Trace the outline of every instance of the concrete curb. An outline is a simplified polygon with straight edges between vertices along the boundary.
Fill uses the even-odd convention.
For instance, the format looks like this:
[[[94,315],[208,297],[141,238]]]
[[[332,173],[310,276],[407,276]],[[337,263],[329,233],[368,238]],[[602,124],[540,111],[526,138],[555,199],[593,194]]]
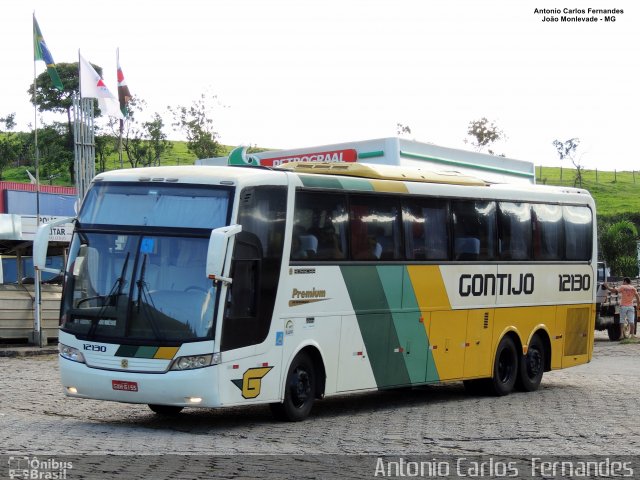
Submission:
[[[39,347],[33,346],[0,346],[0,357],[23,357],[30,356],[53,355],[58,353],[58,346],[52,346]]]

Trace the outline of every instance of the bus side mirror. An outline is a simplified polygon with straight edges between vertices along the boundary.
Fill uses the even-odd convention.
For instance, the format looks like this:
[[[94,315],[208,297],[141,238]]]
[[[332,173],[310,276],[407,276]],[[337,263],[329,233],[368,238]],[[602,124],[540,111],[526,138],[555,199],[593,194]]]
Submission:
[[[207,252],[206,271],[207,277],[217,282],[220,281],[228,284],[232,283],[232,279],[223,276],[223,270],[227,256],[231,254],[230,248],[231,244],[230,239],[242,231],[242,226],[238,224],[214,229],[211,233]]]
[[[76,219],[73,217],[66,217],[39,226],[34,238],[33,249],[33,260],[34,268],[41,271],[57,274],[61,274],[63,272],[58,269],[47,268],[46,264],[51,228],[72,222]]]

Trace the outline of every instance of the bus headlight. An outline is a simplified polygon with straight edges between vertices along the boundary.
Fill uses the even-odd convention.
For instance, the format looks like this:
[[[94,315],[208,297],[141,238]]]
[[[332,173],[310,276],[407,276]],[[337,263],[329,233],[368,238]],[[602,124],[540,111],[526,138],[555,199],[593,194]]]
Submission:
[[[63,344],[58,344],[59,352],[62,357],[73,361],[81,363],[85,363],[85,359],[81,351],[73,347],[68,346]]]
[[[213,354],[207,354],[209,355],[204,355],[188,356],[180,357],[174,360],[171,366],[170,370],[178,370],[178,371],[194,369],[206,367],[212,364]]]

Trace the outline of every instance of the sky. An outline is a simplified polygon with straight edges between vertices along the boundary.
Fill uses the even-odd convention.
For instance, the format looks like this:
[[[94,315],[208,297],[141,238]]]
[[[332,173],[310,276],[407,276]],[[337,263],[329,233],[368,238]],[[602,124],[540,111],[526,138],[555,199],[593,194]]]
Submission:
[[[33,12],[56,63],[76,62],[79,54],[103,68],[106,85],[116,94],[116,48],[120,48],[120,63],[131,93],[147,101],[149,118],[158,111],[167,125],[172,122],[166,106],[188,106],[205,93],[221,144],[254,145],[267,148],[294,148],[395,136],[398,122],[412,129],[407,138],[453,148],[474,149],[464,142],[470,122],[484,117],[496,123],[508,138],[492,146],[494,152],[540,165],[571,166],[570,160],[560,161],[552,141],[580,138],[576,159],[586,168],[606,170],[640,169],[640,156],[635,152],[640,78],[640,5],[630,0],[600,0],[595,2],[528,0],[114,0],[0,0],[0,52],[3,64],[0,93],[0,118],[14,112],[20,128],[34,123],[34,110],[26,91],[34,79],[32,20]],[[621,9],[614,22],[576,23],[542,21],[546,17],[561,17],[534,13],[536,8],[572,9],[578,7]],[[181,135],[166,128],[170,139],[180,139]],[[46,70],[43,62],[36,62],[36,74]]]

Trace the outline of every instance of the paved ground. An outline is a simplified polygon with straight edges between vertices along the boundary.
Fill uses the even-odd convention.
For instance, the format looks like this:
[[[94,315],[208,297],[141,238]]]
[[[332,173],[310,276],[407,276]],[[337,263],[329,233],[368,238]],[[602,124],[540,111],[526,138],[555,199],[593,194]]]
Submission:
[[[532,393],[517,393],[501,398],[468,396],[460,383],[434,386],[419,389],[344,396],[318,401],[309,420],[301,423],[280,423],[273,420],[267,407],[210,410],[187,409],[176,419],[159,418],[145,406],[70,399],[63,396],[57,376],[57,355],[0,357],[2,384],[0,391],[0,455],[98,455],[201,454],[206,455],[281,454],[452,455],[456,456],[487,455],[525,456],[536,455],[636,455],[640,450],[640,424],[637,413],[640,394],[640,344],[623,344],[607,341],[605,336],[598,333],[593,361],[589,364],[566,370],[546,373],[540,391]]]

